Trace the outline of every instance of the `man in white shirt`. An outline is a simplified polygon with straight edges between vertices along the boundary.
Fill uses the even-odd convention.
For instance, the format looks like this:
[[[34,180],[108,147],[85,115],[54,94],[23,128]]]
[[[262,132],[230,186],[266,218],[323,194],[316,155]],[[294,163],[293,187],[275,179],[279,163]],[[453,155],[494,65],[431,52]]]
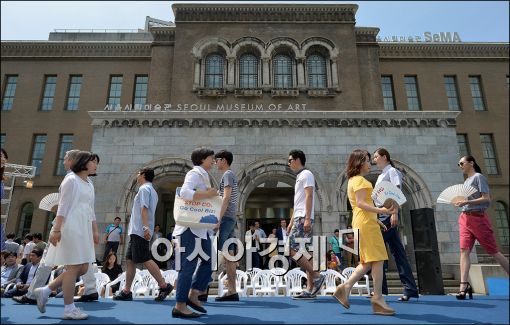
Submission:
[[[249,249],[253,247],[256,249],[252,252],[252,264],[251,266],[256,268],[260,268],[260,257],[259,253],[260,249],[260,242],[259,244],[260,239],[260,235],[255,226],[255,222],[251,221],[249,225],[250,229],[246,231],[245,235],[245,239],[246,249]]]
[[[153,235],[152,231],[155,223],[155,213],[158,200],[158,196],[152,184],[154,177],[154,170],[149,168],[142,168],[137,174],[137,183],[139,186],[138,192],[134,199],[128,233],[130,240],[126,254],[126,280],[124,288],[112,298],[116,300],[132,301],[131,286],[135,276],[136,268],[136,264],[141,263],[147,268],[149,272],[156,280],[159,286],[159,292],[156,301],[163,301],[174,288],[170,283],[166,283],[157,264],[152,260],[150,250],[150,240]]]
[[[311,244],[313,221],[314,223],[314,196],[315,182],[313,174],[305,168],[306,161],[306,157],[303,151],[299,150],[293,150],[289,152],[288,160],[288,164],[291,170],[297,174],[296,179],[294,201],[294,212],[287,230],[289,238],[290,250],[290,256],[294,257],[299,249],[300,245],[296,238],[302,238],[309,239]],[[321,288],[326,277],[313,269],[313,264],[302,255],[296,263],[307,271],[308,285],[307,290],[303,290],[301,294],[292,298],[294,299],[307,300],[316,298],[316,294]]]
[[[24,265],[28,263],[30,254],[35,247],[35,244],[33,240],[33,236],[31,234],[27,234],[24,239],[25,244],[24,247],[23,253],[22,264]]]

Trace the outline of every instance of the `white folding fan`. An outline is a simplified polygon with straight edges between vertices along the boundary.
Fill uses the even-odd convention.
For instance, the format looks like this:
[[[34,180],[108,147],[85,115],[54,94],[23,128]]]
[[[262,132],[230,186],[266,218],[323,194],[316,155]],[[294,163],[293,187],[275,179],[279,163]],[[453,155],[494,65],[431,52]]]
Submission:
[[[442,191],[437,199],[437,203],[453,204],[459,201],[467,200],[468,197],[477,192],[477,189],[469,185],[460,184],[456,184],[449,187]]]
[[[59,193],[51,193],[42,198],[39,204],[39,208],[46,211],[51,211],[52,208],[56,205],[58,205],[59,199]]]
[[[391,183],[387,181],[382,181],[376,185],[373,190],[372,194],[372,198],[377,206],[383,206],[388,208],[392,206],[398,207],[405,203],[406,199],[404,195],[400,189]]]

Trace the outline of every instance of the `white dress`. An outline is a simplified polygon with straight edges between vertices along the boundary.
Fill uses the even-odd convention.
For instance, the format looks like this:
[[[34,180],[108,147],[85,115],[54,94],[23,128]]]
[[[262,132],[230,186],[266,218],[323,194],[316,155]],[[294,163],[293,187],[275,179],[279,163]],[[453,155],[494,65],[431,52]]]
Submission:
[[[56,246],[49,244],[49,248],[44,261],[45,265],[75,265],[95,262],[95,254],[92,227],[92,220],[95,220],[94,209],[94,188],[91,182],[85,181],[73,173],[64,179],[61,186],[61,190],[57,215],[64,216],[61,228],[61,239]]]

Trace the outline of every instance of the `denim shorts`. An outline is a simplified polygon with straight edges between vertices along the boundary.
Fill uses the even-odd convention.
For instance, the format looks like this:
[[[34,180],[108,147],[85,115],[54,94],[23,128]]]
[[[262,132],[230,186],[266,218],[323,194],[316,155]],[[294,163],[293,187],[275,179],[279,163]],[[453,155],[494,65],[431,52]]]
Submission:
[[[230,238],[235,238],[235,232],[236,220],[232,218],[228,217],[223,217],[220,224],[218,238],[218,244],[217,249],[221,251],[223,250],[224,243]],[[235,250],[235,246],[234,244],[230,244],[229,246],[229,250]]]

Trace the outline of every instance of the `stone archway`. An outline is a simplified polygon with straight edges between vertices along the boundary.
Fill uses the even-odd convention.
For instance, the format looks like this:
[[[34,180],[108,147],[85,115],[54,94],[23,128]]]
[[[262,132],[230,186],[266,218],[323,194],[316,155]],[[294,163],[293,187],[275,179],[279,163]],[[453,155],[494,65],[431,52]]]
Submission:
[[[295,183],[295,174],[288,168],[286,159],[276,158],[266,158],[252,163],[247,166],[238,173],[239,201],[237,215],[240,222],[240,229],[244,229],[246,203],[251,193],[261,184],[268,182],[281,182],[287,184],[293,188]],[[311,169],[315,177],[315,201],[314,208],[315,222],[314,233],[322,234],[322,210],[331,208],[326,190],[323,181],[318,177],[318,173]]]
[[[431,193],[423,179],[409,166],[397,160],[392,160],[396,168],[402,172],[403,178],[402,191],[406,197],[407,201],[402,207],[399,231],[401,239],[406,249],[411,266],[415,271],[415,262],[413,238],[410,211],[421,208],[433,208],[433,201]],[[336,197],[339,199],[336,203],[339,208],[340,214],[344,216],[343,221],[346,227],[349,218],[352,214],[348,206],[347,187],[348,180],[344,171],[337,179],[335,186]],[[373,169],[366,178],[374,184],[381,171]],[[390,256],[390,261],[389,269],[394,270],[393,258]]]

